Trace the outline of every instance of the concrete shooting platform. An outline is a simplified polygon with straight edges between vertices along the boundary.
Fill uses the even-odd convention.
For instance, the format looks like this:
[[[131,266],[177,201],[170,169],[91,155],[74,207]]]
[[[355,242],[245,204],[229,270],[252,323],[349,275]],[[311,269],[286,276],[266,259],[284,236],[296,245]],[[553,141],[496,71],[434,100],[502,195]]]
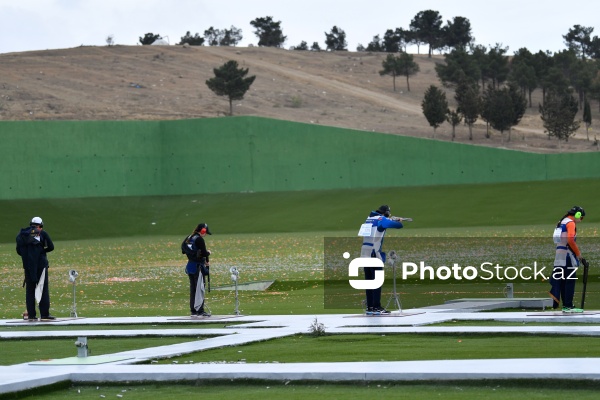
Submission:
[[[600,380],[600,357],[586,358],[565,358],[449,360],[380,362],[277,363],[244,363],[146,364],[153,360],[172,357],[227,346],[233,346],[309,332],[315,320],[324,325],[327,333],[360,333],[383,334],[422,333],[508,333],[600,336],[600,312],[587,311],[582,314],[563,314],[552,311],[540,312],[487,312],[500,308],[516,299],[480,300],[462,299],[466,300],[432,307],[395,311],[389,316],[369,316],[362,314],[277,315],[244,316],[224,315],[201,318],[180,317],[98,318],[66,318],[53,321],[28,323],[29,325],[76,326],[76,330],[2,331],[0,335],[3,339],[66,338],[88,337],[89,348],[93,349],[94,338],[105,337],[168,336],[205,337],[188,342],[82,358],[75,357],[26,363],[0,367],[0,394],[20,391],[64,381],[81,383],[150,381],[193,381],[207,379],[228,379],[347,381],[378,381],[505,379],[565,379]],[[175,322],[191,324],[189,328],[166,329],[108,330],[86,329],[86,325],[165,324]],[[459,326],[433,325],[452,320],[523,322],[528,324],[512,326]],[[23,320],[0,320],[0,326],[23,327]],[[222,327],[202,329],[196,325],[216,321],[222,322]],[[553,325],[531,326],[534,322],[553,323]],[[73,356],[78,353],[73,345]],[[572,325],[576,321],[583,325]]]
[[[276,281],[270,280],[265,281],[257,281],[242,283],[238,283],[237,287],[238,291],[247,291],[245,290],[262,291],[266,290]],[[214,290],[226,290],[228,291],[235,290],[236,287],[234,283],[229,285],[225,285],[212,288]]]

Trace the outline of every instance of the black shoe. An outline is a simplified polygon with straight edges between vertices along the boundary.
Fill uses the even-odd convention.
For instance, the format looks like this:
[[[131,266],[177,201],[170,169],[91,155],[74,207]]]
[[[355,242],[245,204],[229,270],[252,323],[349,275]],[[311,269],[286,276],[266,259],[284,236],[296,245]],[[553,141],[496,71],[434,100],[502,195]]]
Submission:
[[[34,322],[38,321],[37,317],[30,317],[26,319],[28,320],[26,321],[30,322]]]
[[[47,315],[49,316],[45,316],[41,317],[41,320],[56,320],[56,317],[55,317],[51,315]]]
[[[211,314],[206,312],[205,310],[201,308],[200,310],[192,312],[191,315],[193,317],[210,317],[211,315]]]
[[[391,314],[389,313],[391,312],[382,307],[375,307],[374,310],[374,314],[383,315]]]

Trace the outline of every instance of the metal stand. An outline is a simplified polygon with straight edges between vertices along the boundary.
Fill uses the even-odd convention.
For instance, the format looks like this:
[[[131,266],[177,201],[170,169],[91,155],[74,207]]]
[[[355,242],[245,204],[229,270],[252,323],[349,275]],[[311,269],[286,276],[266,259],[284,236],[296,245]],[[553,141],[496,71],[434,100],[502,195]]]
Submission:
[[[73,305],[70,313],[70,317],[78,318],[76,307],[76,278],[78,277],[78,273],[74,270],[70,270],[69,273],[69,280],[71,281],[73,288]]]
[[[234,311],[235,315],[240,315],[239,306],[238,287],[238,283],[236,279],[235,284],[235,309]]]
[[[505,297],[508,298],[513,298],[514,294],[514,288],[513,283],[508,283],[505,287],[503,291]]]
[[[234,311],[235,315],[240,315],[239,306],[238,288],[238,284],[239,272],[236,267],[232,267],[230,268],[231,278],[234,283],[235,287],[235,309]]]
[[[77,341],[75,343],[76,348],[77,346],[77,350],[78,354],[77,357],[88,357],[88,350],[87,337],[78,337]]]
[[[70,313],[70,317],[78,318],[76,307],[76,286],[74,281],[73,283],[73,305]]]
[[[385,308],[389,310],[390,303],[391,303],[393,299],[398,310],[398,311],[402,312],[400,297],[397,291],[396,280],[396,268],[395,264],[398,257],[396,252],[393,250],[388,253],[388,258],[392,267],[393,273],[393,291],[389,299]]]

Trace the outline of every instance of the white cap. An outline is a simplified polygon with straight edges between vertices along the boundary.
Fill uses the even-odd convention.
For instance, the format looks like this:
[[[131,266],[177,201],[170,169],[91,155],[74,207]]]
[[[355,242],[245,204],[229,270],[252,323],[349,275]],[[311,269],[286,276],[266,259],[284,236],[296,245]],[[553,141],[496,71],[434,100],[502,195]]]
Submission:
[[[34,217],[33,219],[32,217],[31,224],[42,225],[43,225],[43,222],[41,218],[39,217]]]

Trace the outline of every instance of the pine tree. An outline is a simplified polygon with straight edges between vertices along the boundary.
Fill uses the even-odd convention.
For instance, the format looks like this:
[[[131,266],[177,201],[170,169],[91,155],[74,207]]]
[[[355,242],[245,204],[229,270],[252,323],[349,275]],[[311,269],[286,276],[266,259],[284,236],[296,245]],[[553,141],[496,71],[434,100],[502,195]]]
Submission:
[[[586,99],[584,103],[583,118],[583,122],[585,123],[587,139],[589,142],[589,127],[590,127],[592,123],[591,108],[588,100]]]
[[[458,104],[457,112],[462,115],[465,122],[469,128],[469,140],[473,139],[472,129],[473,125],[477,120],[481,111],[481,100],[479,94],[479,90],[477,86],[466,81],[462,81],[458,86],[455,93],[455,98]]]
[[[422,104],[423,113],[429,123],[434,129],[433,137],[435,137],[435,131],[446,119],[446,114],[448,111],[448,104],[445,93],[432,84],[425,92]]]
[[[340,51],[347,50],[346,34],[343,29],[336,27],[338,26],[333,26],[332,31],[331,29],[330,33],[325,32],[326,37],[325,42],[327,50],[334,51]]]
[[[398,60],[393,54],[388,54],[386,58],[382,63],[383,70],[379,71],[380,76],[387,75],[391,75],[393,78],[393,89],[395,93],[396,87],[395,82],[396,76],[400,75],[402,71],[401,70],[399,65]]]
[[[455,129],[458,124],[462,121],[462,116],[455,110],[451,110],[449,109],[446,114],[446,121],[451,124],[452,128],[452,141],[454,141],[456,135],[455,134]]]
[[[543,105],[539,104],[539,109],[544,127],[550,136],[554,136],[561,140],[568,141],[569,137],[573,135],[580,125],[580,121],[575,121],[575,117],[578,111],[578,102],[569,92],[560,92],[553,90],[548,93],[546,100]]]
[[[206,84],[213,92],[219,96],[227,96],[229,100],[230,115],[233,115],[232,104],[233,100],[239,100],[243,99],[244,95],[254,81],[257,76],[252,76],[245,78],[248,72],[248,69],[238,68],[238,64],[235,60],[230,60],[220,67],[213,69],[215,77],[207,80]]]
[[[271,16],[266,16],[268,17],[257,18],[249,22],[256,29],[254,33],[259,39],[258,46],[263,47],[282,47],[287,38],[283,33],[281,27],[281,21],[275,22]]]
[[[396,62],[400,71],[402,75],[406,76],[407,86],[407,91],[410,92],[409,77],[419,72],[420,68],[418,64],[414,62],[413,55],[406,53],[402,52],[398,58]]]

